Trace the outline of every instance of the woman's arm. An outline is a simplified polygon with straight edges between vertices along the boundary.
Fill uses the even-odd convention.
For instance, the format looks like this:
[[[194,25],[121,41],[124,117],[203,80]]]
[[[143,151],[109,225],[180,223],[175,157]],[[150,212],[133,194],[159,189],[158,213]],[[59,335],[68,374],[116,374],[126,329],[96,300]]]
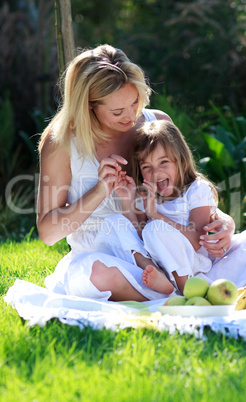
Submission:
[[[68,235],[78,229],[105,198],[111,193],[116,176],[121,168],[116,161],[124,164],[123,158],[119,156],[114,155],[110,158],[106,158],[101,161],[98,171],[98,183],[79,199],[75,202],[69,205],[67,203],[68,193],[71,180],[70,156],[64,148],[60,147],[56,149],[54,143],[49,136],[43,146],[40,157],[40,175],[38,196],[37,203],[37,225],[40,237],[45,244],[52,245]]]
[[[202,235],[200,238],[200,245],[204,246],[211,255],[215,257],[222,257],[225,251],[222,247],[225,247],[227,251],[230,246],[232,236],[235,231],[235,223],[233,219],[228,215],[224,213],[218,209],[216,214],[212,216],[213,221],[205,226],[204,229],[207,232],[214,232],[214,234]],[[214,241],[211,243],[210,241]]]

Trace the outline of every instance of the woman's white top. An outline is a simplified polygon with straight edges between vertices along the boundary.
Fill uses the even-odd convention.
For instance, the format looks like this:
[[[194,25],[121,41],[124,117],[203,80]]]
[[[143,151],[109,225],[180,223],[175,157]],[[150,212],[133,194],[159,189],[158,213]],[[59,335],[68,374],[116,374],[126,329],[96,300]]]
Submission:
[[[82,225],[77,228],[74,222],[74,227],[75,231],[66,238],[74,253],[79,253],[92,251],[96,251],[94,240],[97,233],[103,221],[107,216],[118,213],[122,213],[122,207],[121,200],[113,190],[110,195],[104,199],[100,205],[96,208]],[[73,137],[71,141],[71,168],[72,178],[68,194],[68,203],[71,204],[78,200],[93,187],[97,184],[98,178],[98,171],[99,163],[96,158],[92,159],[88,157],[82,158],[77,149],[76,144],[76,137]],[[157,119],[151,110],[144,109],[143,114],[145,118],[145,121],[151,121]],[[67,218],[65,216],[63,220],[65,226],[70,224]]]
[[[122,211],[120,199],[113,190],[109,196],[105,198],[95,210],[91,212],[91,214],[82,225],[77,228],[75,227],[76,230],[67,237],[67,240],[73,251],[77,253],[81,253],[85,251],[95,251],[94,240],[103,220],[108,216],[112,214],[119,213]],[[76,145],[76,138],[74,137],[71,141],[71,166],[72,178],[68,194],[68,203],[71,204],[79,199],[98,183],[98,171],[99,163],[96,159],[92,160],[88,157],[82,158],[80,154],[78,153]],[[66,224],[66,219],[64,216],[64,224]]]

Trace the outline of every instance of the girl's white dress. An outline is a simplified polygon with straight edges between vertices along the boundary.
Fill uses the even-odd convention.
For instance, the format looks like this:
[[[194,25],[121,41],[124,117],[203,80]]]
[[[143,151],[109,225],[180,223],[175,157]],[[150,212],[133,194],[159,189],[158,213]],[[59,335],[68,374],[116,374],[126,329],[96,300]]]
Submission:
[[[171,280],[175,281],[172,272],[176,271],[179,276],[193,276],[202,273],[207,274],[210,270],[212,266],[212,262],[206,249],[202,247],[196,252],[188,239],[172,226],[161,220],[154,220],[147,224],[143,231],[143,238],[146,249],[154,260],[168,273]],[[171,201],[166,201],[161,204],[156,204],[158,212],[176,222],[185,226],[189,227],[189,216],[192,209],[206,206],[210,206],[210,214],[214,213],[217,207],[214,201],[213,195],[208,183],[201,179],[196,179],[190,186],[184,194],[176,199]]]
[[[105,225],[109,216],[122,213],[121,201],[114,191],[105,199],[83,224],[67,237],[71,250],[58,264],[53,274],[49,276],[45,279],[45,285],[51,291],[62,294],[66,294],[88,298],[104,300],[108,300],[111,295],[110,291],[101,292],[91,283],[90,279],[93,263],[98,260],[102,262],[109,267],[116,266],[131,284],[142,294],[147,298],[151,300],[163,298],[163,295],[148,288],[142,284],[142,269],[136,266],[131,252],[125,252],[125,247],[118,247],[118,243],[115,236],[111,235],[106,238],[113,240],[109,248],[105,243],[102,247],[102,242],[97,243],[95,240],[98,234]],[[208,273],[203,273],[199,274],[211,282],[218,278],[227,278],[233,280],[239,286],[246,285],[246,231],[242,233],[234,236],[230,248],[222,258],[211,259],[212,263],[212,267]],[[68,203],[73,203],[89,190],[97,183],[99,162],[96,159],[93,161],[89,158],[82,159],[77,150],[76,145],[76,137],[71,140],[71,163],[72,179],[68,196]],[[149,121],[155,119],[155,115],[151,111],[145,110],[143,112],[145,119]],[[139,242],[139,238],[135,234],[130,237],[135,240],[135,244],[132,243],[132,249],[137,250]],[[64,215],[63,223],[64,227],[70,224]],[[174,251],[176,254],[177,248],[173,242]],[[108,227],[109,233],[113,233],[112,228]]]
[[[149,221],[142,232],[143,242],[137,235],[134,228],[123,215],[112,215],[106,218],[95,240],[98,249],[108,246],[116,256],[121,248],[127,257],[137,251],[146,256],[148,256],[163,269],[172,281],[175,282],[172,272],[176,271],[179,276],[193,276],[202,273],[208,273],[212,266],[212,262],[207,251],[202,247],[196,252],[191,244],[185,236],[172,226],[161,220],[157,220]],[[183,195],[171,201],[166,201],[161,204],[155,204],[158,212],[178,223],[188,227],[190,211],[195,208],[206,206],[210,206],[211,213],[215,212],[216,208],[212,192],[207,182],[201,179],[198,179],[194,181]],[[136,206],[143,211],[143,204],[140,198]]]

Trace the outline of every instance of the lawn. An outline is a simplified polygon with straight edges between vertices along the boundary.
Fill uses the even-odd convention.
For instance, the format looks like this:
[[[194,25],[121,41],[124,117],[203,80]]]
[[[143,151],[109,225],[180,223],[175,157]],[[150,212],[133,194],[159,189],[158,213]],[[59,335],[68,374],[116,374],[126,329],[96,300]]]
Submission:
[[[197,339],[190,335],[170,335],[166,332],[143,329],[127,329],[114,332],[108,330],[96,331],[89,328],[82,330],[76,327],[69,327],[56,320],[51,321],[44,327],[29,327],[1,297],[0,302],[2,313],[0,319],[0,401],[8,402],[15,401],[21,402],[38,401],[93,401],[193,401],[244,401],[246,393],[246,343],[241,339],[237,340],[206,330],[207,340]],[[17,277],[42,286],[45,275],[52,272],[56,264],[68,250],[64,240],[52,247],[47,247],[38,240],[27,240],[20,243],[6,242],[0,246],[1,295],[4,296]]]

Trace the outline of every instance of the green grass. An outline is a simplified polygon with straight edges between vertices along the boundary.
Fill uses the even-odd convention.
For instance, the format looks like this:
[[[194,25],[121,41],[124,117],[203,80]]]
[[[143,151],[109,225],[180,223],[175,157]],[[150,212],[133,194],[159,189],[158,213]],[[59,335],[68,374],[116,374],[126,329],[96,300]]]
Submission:
[[[233,400],[244,401],[246,392],[246,343],[242,340],[235,340],[206,330],[207,341],[199,340],[189,335],[176,334],[172,336],[165,332],[158,332],[145,329],[127,329],[114,332],[108,330],[96,331],[89,328],[81,329],[64,325],[55,319],[42,328],[36,326],[31,329],[1,297],[0,304],[2,313],[0,317],[0,400],[5,402],[54,401],[142,401],[229,401]],[[6,242],[0,246],[0,285],[1,293],[3,297],[16,278],[24,279],[43,286],[44,277],[53,271],[55,266],[68,249],[64,240],[51,248],[44,245],[38,240],[27,240],[20,243]]]

